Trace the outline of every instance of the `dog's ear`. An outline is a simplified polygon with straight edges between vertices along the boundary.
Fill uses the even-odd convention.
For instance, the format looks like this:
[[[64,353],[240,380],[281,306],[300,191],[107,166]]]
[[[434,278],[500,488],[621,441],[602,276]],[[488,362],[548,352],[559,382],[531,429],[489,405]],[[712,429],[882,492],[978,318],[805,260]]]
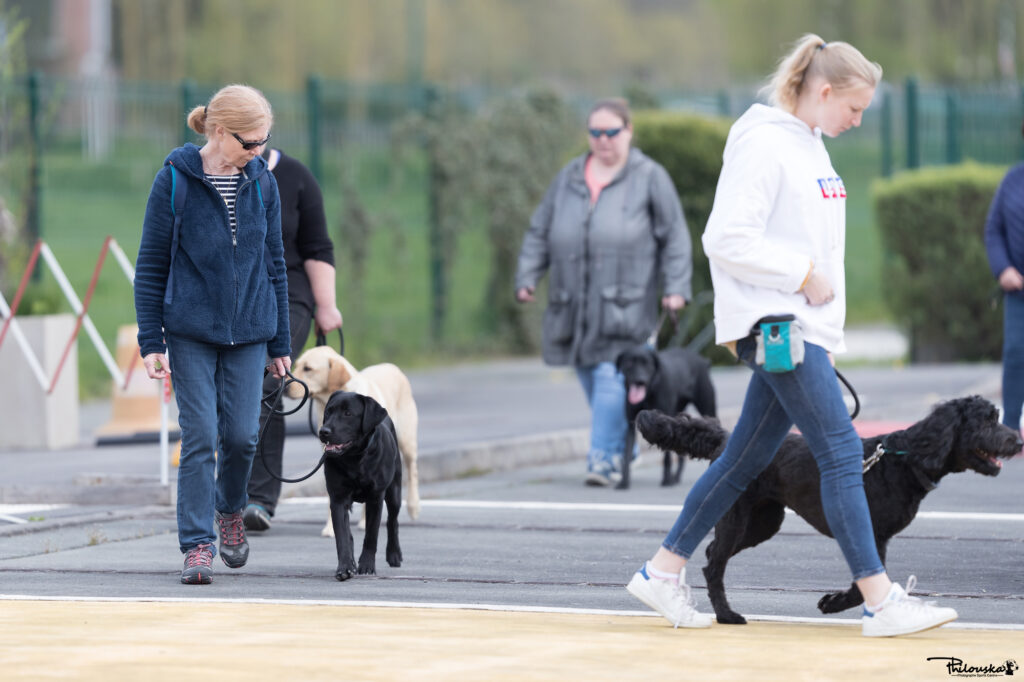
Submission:
[[[617,356],[615,360],[615,364],[616,370],[620,373],[622,373],[622,364],[625,357],[626,357],[627,351],[621,351]]]
[[[387,410],[371,397],[358,394],[363,406],[363,414],[361,424],[361,430],[363,434],[370,434],[381,424],[388,415]]]
[[[653,372],[652,377],[653,377],[659,374],[661,370],[661,360],[658,353],[656,349],[652,349],[650,356],[652,360],[653,364]]]
[[[346,366],[346,363],[339,359],[335,358],[328,358],[327,390],[332,392],[340,390],[347,384],[351,377]]]
[[[906,430],[904,444],[894,444],[896,448],[908,450],[924,470],[935,473],[942,471],[957,442],[957,434],[962,424],[963,416],[953,400],[936,406],[929,415]]]

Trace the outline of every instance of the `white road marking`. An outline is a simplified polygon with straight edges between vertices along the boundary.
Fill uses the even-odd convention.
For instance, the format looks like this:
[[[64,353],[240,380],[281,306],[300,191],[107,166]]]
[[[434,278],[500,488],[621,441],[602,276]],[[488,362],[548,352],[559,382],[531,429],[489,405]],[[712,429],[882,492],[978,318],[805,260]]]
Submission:
[[[42,511],[47,511],[68,506],[63,504],[0,504],[0,522],[6,522],[16,524],[23,524],[28,523],[28,520],[14,515],[18,514],[29,514]]]
[[[635,504],[619,503],[577,503],[529,501],[441,500],[432,500],[422,499],[421,507],[468,509],[529,510],[556,511],[653,512],[679,513],[682,505]],[[1024,522],[1024,513],[951,512],[941,511],[924,511],[917,514],[916,519],[953,520],[970,520],[994,522]],[[309,504],[324,505],[328,503],[328,497],[302,497],[282,499],[281,504],[305,505]],[[787,509],[787,514],[794,514],[793,510]]]

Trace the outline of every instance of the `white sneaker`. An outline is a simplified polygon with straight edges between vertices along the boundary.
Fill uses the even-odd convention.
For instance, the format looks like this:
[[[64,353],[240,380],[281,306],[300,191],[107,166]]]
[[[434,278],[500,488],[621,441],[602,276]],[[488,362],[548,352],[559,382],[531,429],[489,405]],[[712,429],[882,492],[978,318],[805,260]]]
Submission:
[[[695,601],[688,586],[685,582],[685,567],[680,573],[678,585],[666,580],[651,577],[648,572],[646,563],[636,572],[626,587],[627,591],[646,605],[663,616],[676,627],[695,628],[706,628],[712,625],[711,615],[696,612]]]
[[[910,576],[905,590],[894,582],[889,593],[881,606],[872,613],[865,608],[862,620],[862,635],[869,637],[885,637],[909,634],[935,628],[955,620],[959,616],[953,608],[936,606],[934,602],[926,602],[916,597],[908,596],[917,583],[916,576]]]

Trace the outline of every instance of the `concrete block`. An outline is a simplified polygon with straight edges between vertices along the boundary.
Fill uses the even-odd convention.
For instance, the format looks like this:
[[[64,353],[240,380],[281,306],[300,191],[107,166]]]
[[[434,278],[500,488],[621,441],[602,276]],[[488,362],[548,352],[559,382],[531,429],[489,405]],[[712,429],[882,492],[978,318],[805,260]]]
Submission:
[[[79,441],[79,425],[77,341],[72,346],[53,392],[49,394],[41,386],[27,363],[20,346],[9,331],[0,350],[0,448],[59,449],[77,445]],[[44,370],[48,381],[53,377],[75,325],[75,316],[70,314],[19,316],[15,318],[30,347]]]

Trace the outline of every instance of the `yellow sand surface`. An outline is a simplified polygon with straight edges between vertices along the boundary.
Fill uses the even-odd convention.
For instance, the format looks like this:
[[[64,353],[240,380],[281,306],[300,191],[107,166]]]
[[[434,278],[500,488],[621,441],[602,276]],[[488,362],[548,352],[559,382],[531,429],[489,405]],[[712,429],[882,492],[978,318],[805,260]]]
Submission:
[[[1002,665],[1010,658],[1024,663],[1024,635],[1021,631],[941,629],[890,640],[863,638],[858,626],[755,623],[744,626],[716,626],[703,630],[674,630],[660,618],[646,617],[353,606],[240,603],[0,601],[0,680],[228,680],[745,680],[761,682],[771,680],[951,680],[945,661],[928,661],[929,657],[956,657],[969,666]]]

